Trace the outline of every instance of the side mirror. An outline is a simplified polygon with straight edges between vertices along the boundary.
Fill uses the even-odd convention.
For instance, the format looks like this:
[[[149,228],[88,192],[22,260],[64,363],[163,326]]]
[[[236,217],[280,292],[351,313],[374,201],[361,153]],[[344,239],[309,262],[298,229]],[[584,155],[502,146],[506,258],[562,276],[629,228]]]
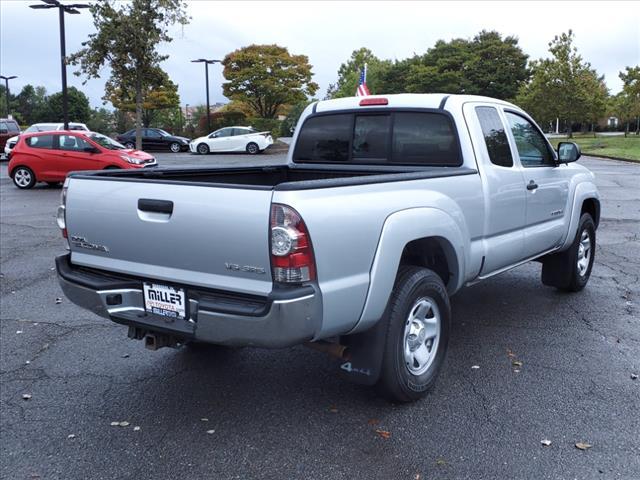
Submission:
[[[94,147],[90,146],[89,147],[85,147],[83,150],[84,152],[92,154],[99,153],[100,153],[100,150]]]
[[[573,142],[560,142],[558,145],[558,163],[568,163],[577,161],[581,155],[581,151],[579,145]]]

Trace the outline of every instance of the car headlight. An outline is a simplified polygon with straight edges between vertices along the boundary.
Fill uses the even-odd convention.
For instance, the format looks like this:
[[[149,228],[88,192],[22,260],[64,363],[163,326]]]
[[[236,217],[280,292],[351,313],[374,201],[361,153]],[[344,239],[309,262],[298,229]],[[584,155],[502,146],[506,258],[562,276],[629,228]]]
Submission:
[[[131,164],[140,165],[144,163],[144,160],[142,160],[122,154],[121,156],[120,154],[120,158],[127,162]]]

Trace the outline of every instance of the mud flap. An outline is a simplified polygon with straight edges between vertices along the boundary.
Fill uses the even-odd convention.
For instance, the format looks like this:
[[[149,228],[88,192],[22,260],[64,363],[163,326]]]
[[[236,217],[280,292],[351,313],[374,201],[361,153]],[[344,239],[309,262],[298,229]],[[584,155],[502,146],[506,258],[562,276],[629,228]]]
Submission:
[[[356,334],[341,337],[340,343],[348,347],[348,359],[337,362],[340,376],[352,382],[364,385],[373,385],[377,383],[380,375],[384,350],[384,344],[386,339],[387,327],[385,322],[379,321],[375,326],[364,332]]]
[[[549,255],[543,259],[542,264],[541,280],[544,285],[559,288],[567,288],[571,281],[572,276],[572,272],[569,259],[572,258],[574,248],[573,246],[567,251],[551,255]]]

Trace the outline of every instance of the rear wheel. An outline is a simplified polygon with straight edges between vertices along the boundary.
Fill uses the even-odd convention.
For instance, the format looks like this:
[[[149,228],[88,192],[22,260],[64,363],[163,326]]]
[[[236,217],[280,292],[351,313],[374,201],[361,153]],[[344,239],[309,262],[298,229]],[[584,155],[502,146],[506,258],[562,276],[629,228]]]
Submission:
[[[16,186],[21,189],[29,189],[33,187],[36,183],[36,179],[35,175],[31,169],[27,167],[21,166],[15,169],[13,173],[13,181]]]
[[[209,153],[210,150],[208,145],[204,143],[200,143],[197,147],[197,152],[204,155]]]
[[[254,155],[255,154],[259,153],[259,147],[256,143],[252,142],[251,141],[248,145],[247,143],[246,149],[247,153]]]
[[[394,401],[401,402],[415,401],[424,395],[434,384],[445,357],[448,343],[451,317],[448,295],[441,279],[436,273],[428,269],[416,267],[401,267],[397,280],[382,321],[387,323],[387,331],[380,378],[377,387],[382,394]]]
[[[175,153],[179,153],[181,149],[180,143],[174,142],[172,144],[171,142],[169,149],[170,147],[171,152]]]

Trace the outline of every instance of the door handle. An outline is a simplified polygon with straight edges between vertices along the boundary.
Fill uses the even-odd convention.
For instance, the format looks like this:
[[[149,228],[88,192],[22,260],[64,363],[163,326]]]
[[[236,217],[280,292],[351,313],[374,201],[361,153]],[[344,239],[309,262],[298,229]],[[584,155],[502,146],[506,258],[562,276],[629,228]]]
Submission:
[[[138,199],[138,209],[141,211],[157,213],[161,213],[171,215],[173,210],[173,202],[171,201],[152,199]]]
[[[535,180],[530,180],[530,181],[526,188],[530,191],[535,190],[538,188],[538,184],[533,181]]]

